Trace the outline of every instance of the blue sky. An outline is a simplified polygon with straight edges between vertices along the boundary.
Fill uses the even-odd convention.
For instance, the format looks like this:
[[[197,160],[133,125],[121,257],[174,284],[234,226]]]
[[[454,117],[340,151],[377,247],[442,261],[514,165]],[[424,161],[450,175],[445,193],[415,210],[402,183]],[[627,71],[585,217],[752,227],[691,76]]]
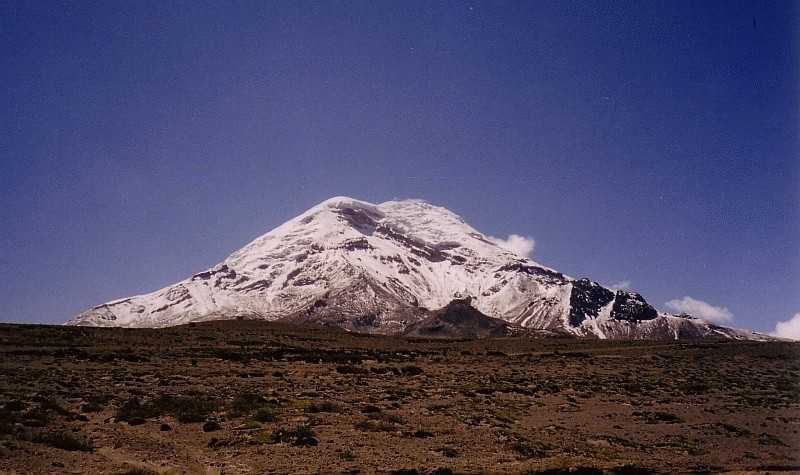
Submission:
[[[448,207],[484,233],[499,236],[515,233],[536,239],[535,259],[575,277],[586,276],[607,284],[626,281],[657,307],[688,296],[730,313],[729,325],[768,330],[800,311],[800,162],[798,158],[798,7],[790,2],[288,2],[0,2],[0,203],[1,321],[60,323],[86,307],[111,299],[151,291],[213,265],[245,243],[329,196],[346,195],[374,202],[413,197]]]

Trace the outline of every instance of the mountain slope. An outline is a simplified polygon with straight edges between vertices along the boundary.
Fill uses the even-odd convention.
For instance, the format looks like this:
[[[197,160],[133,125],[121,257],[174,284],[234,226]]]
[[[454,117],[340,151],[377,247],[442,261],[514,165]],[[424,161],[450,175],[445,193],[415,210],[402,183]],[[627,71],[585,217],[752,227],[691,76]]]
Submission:
[[[524,334],[524,329],[501,319],[493,318],[485,315],[470,305],[472,300],[468,297],[464,299],[455,299],[444,307],[434,312],[428,317],[418,322],[408,325],[403,333],[403,336],[431,338],[475,338],[498,337]]]
[[[432,310],[444,307],[453,299],[472,297],[472,305],[482,313],[521,327],[603,338],[663,338],[720,336],[743,339],[751,334],[716,327],[702,321],[659,313],[638,294],[622,291],[613,292],[587,279],[573,279],[500,247],[449,210],[416,200],[392,201],[377,205],[345,197],[331,198],[255,240],[210,269],[155,292],[106,303],[79,314],[66,324],[102,326],[161,327],[208,319],[243,317],[299,322],[314,321],[372,333],[402,333],[409,325],[427,318]]]

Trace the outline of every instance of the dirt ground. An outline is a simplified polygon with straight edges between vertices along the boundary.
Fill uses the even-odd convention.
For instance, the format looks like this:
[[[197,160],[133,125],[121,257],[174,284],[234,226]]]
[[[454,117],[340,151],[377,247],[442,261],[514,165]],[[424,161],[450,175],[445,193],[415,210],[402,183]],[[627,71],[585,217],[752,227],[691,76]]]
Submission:
[[[788,343],[706,342],[653,343],[563,339],[411,340],[248,321],[225,321],[156,330],[137,330],[42,326],[0,325],[0,473],[180,474],[343,473],[594,473],[800,472],[800,345]]]

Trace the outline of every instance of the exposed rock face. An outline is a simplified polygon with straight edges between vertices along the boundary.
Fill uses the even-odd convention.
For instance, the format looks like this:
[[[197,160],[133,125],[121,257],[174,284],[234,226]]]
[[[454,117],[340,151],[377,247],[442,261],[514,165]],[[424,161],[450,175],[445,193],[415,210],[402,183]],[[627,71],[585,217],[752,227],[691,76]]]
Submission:
[[[696,319],[680,318],[656,311],[638,294],[620,291],[615,293],[588,279],[576,280],[500,247],[449,210],[416,200],[392,201],[377,205],[344,197],[329,199],[250,243],[214,267],[161,290],[100,305],[75,316],[68,324],[104,326],[161,327],[202,320],[242,317],[333,325],[359,332],[402,334],[412,325],[431,317],[431,312],[447,305],[451,300],[472,297],[469,306],[484,316],[508,322],[513,327],[604,338],[662,338],[720,336],[735,338],[755,337],[750,333],[716,327]],[[438,316],[437,325],[447,323],[447,313]],[[478,324],[479,333],[487,329]]]
[[[595,282],[592,282],[588,279],[584,278],[573,282],[572,290],[570,296],[570,303],[569,324],[574,327],[578,327],[588,318],[596,318],[599,316],[601,309],[614,299],[614,293],[609,290],[604,288]]]
[[[619,290],[616,295],[611,313],[611,317],[618,320],[634,321],[649,320],[657,318],[658,313],[653,307],[648,304],[642,296],[636,293]]]

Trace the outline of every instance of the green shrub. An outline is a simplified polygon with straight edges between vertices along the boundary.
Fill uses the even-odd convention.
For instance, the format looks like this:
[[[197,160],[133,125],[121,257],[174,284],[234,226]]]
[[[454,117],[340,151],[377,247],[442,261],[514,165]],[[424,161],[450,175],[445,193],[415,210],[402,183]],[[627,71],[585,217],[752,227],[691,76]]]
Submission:
[[[254,430],[258,429],[262,427],[260,423],[255,421],[246,421],[241,425],[237,427],[237,429],[242,430]]]
[[[187,397],[182,397],[175,400],[175,406],[174,415],[179,422],[184,423],[201,422],[205,421],[207,417],[215,408],[215,404],[210,401],[197,398]]]
[[[313,430],[309,425],[300,425],[295,428],[294,433],[295,439],[293,443],[294,445],[303,446],[315,446],[318,444],[318,440],[316,439],[316,435]]]

